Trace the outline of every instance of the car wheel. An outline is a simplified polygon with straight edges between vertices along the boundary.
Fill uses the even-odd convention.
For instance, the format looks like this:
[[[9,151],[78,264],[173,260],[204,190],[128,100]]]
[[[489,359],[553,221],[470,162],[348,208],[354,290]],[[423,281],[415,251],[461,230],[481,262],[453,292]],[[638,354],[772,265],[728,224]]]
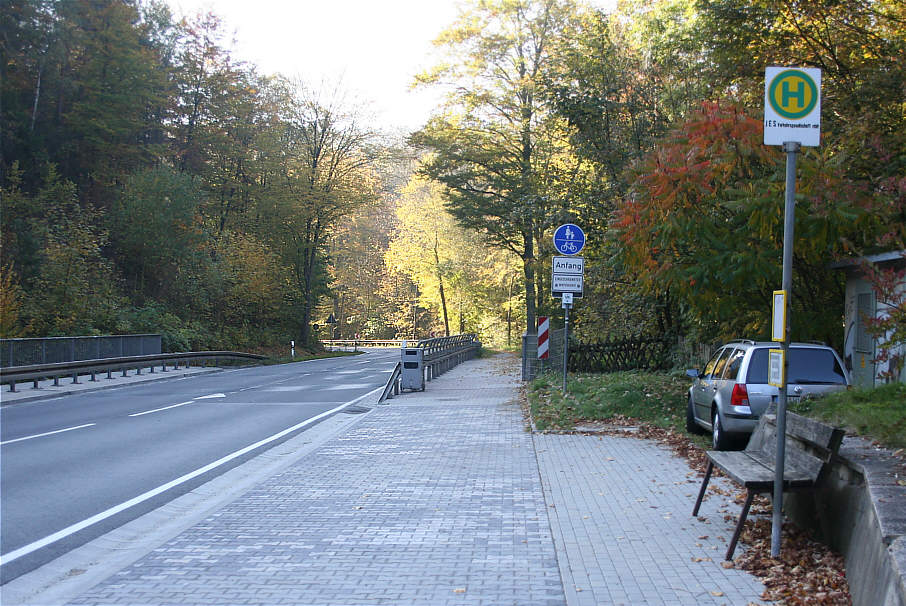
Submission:
[[[702,428],[697,423],[694,414],[694,403],[691,396],[688,401],[686,417],[686,427],[687,431],[693,434],[703,434],[704,432]]]
[[[715,407],[712,411],[712,443],[714,450],[727,450],[730,445],[728,438],[722,427],[719,413]]]

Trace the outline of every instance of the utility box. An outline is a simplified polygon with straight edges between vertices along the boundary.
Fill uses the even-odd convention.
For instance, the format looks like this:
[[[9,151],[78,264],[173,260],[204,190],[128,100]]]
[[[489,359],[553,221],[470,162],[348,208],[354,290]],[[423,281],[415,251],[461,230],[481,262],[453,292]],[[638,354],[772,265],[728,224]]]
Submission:
[[[424,350],[421,348],[402,348],[401,355],[402,366],[400,378],[401,382],[400,388],[404,389],[424,391],[425,387],[424,360]]]

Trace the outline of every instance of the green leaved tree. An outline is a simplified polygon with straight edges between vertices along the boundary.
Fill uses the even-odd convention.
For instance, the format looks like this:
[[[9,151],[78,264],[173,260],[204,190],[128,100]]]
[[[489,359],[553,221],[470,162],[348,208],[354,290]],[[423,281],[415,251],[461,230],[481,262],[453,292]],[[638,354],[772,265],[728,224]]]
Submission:
[[[569,192],[555,186],[555,180],[568,184],[575,167],[569,156],[563,123],[552,115],[540,91],[556,38],[571,31],[574,5],[561,0],[490,0],[473,3],[435,43],[447,52],[449,61],[417,77],[418,84],[444,86],[448,93],[448,104],[411,138],[413,145],[433,152],[423,165],[423,174],[444,184],[448,210],[463,226],[484,233],[494,245],[517,254],[523,263],[526,332],[535,333],[536,310],[545,293],[540,261],[545,232],[569,204]]]

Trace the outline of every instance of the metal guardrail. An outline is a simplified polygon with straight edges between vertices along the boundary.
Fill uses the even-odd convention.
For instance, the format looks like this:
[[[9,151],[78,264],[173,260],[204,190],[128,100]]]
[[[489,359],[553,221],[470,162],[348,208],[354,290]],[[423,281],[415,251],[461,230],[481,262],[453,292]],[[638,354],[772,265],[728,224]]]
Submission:
[[[183,363],[187,368],[192,364],[205,363],[209,360],[238,360],[257,361],[266,359],[266,356],[241,352],[217,351],[191,352],[83,360],[69,362],[0,368],[0,384],[8,384],[11,392],[15,392],[17,383],[33,381],[33,388],[38,388],[38,382],[43,379],[54,379],[54,386],[59,386],[60,377],[71,377],[74,384],[79,384],[79,376],[91,376],[90,381],[96,381],[99,373],[107,372],[107,378],[112,378],[112,372],[121,371],[126,377],[128,370],[135,370],[137,374],[141,374],[143,369],[148,369],[153,374],[156,367],[160,367],[162,372],[167,372],[170,365],[177,370]]]
[[[318,341],[324,346],[328,348],[333,347],[352,347],[355,352],[359,346],[366,347],[401,347],[404,340],[376,340],[354,339],[334,339],[332,340],[324,340]]]
[[[378,405],[382,403],[386,400],[400,394],[400,382],[402,366],[402,362],[397,362],[385,387],[378,401]]]
[[[427,347],[424,364],[426,381],[430,381],[459,364],[473,357],[480,349],[481,343],[476,340],[473,335],[469,335],[471,339],[467,341],[460,341],[454,345],[445,345],[440,348],[432,349],[430,355]]]
[[[445,337],[440,337],[421,340],[411,347],[424,348],[424,355],[426,360],[432,357],[457,350],[466,347],[470,347],[477,342],[477,337],[473,334],[464,334]]]
[[[420,348],[424,349],[422,370],[426,381],[430,381],[459,364],[473,357],[480,350],[481,344],[477,339],[476,335],[469,334],[435,338],[418,341],[412,346],[405,349]],[[401,393],[402,362],[398,362],[393,371],[379,399],[380,403]]]

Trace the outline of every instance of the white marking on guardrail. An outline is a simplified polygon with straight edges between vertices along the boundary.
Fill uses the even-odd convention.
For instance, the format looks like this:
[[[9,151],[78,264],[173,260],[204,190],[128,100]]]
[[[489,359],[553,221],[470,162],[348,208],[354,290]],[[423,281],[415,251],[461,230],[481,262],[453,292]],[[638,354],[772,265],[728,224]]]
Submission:
[[[194,400],[184,402],[164,407],[150,410],[138,413],[127,415],[130,417],[136,417],[154,413],[179,407],[190,404],[194,402]]]
[[[384,387],[380,387],[334,408],[236,451],[202,467],[86,519],[8,553],[0,556],[0,565],[6,564],[56,542],[154,497],[248,453],[318,421],[381,391]]]
[[[97,424],[91,423],[72,427],[39,434],[28,436],[0,442],[0,446],[37,438],[61,433],[76,430],[83,428],[94,426]]]

